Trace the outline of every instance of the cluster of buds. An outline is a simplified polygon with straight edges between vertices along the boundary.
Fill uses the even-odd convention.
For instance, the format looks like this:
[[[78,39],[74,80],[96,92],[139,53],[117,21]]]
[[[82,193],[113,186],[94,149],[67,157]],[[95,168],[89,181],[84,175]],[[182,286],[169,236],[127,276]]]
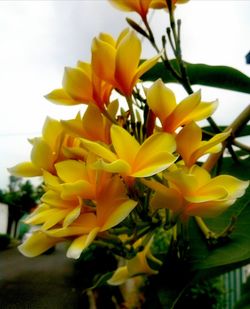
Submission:
[[[212,178],[198,161],[203,155],[220,151],[222,142],[229,138],[230,132],[217,134],[208,140],[202,140],[202,130],[196,122],[209,117],[216,109],[218,102],[202,102],[200,90],[188,96],[178,103],[172,90],[159,79],[147,88],[141,86],[140,77],[160,60],[158,55],[141,63],[141,43],[134,31],[125,28],[116,40],[111,35],[104,33],[93,39],[91,63],[79,62],[75,68],[66,68],[64,75],[62,87],[50,93],[45,97],[54,103],[68,105],[87,104],[84,114],[78,113],[74,119],[58,121],[47,117],[42,132],[42,136],[30,140],[32,145],[31,160],[17,165],[10,169],[12,174],[25,177],[42,176],[45,192],[37,209],[26,219],[26,223],[40,226],[37,231],[18,248],[27,257],[37,256],[56,244],[66,240],[71,241],[66,256],[77,259],[86,248],[95,241],[110,242],[118,244],[126,260],[125,265],[118,269],[109,281],[110,284],[120,284],[129,277],[141,273],[156,273],[148,264],[148,259],[161,263],[149,252],[155,229],[163,225],[170,230],[179,222],[188,222],[189,216],[212,217],[219,215],[243,195],[248,183],[228,175],[222,175]],[[128,10],[133,9],[143,17],[151,7],[165,7],[166,1],[111,1],[117,6]],[[127,103],[127,110],[121,107],[120,101],[125,99]],[[134,254],[128,258],[125,253],[133,250]],[[110,99],[116,91],[118,99]],[[120,254],[116,247],[115,253]],[[166,210],[162,216],[162,209]]]

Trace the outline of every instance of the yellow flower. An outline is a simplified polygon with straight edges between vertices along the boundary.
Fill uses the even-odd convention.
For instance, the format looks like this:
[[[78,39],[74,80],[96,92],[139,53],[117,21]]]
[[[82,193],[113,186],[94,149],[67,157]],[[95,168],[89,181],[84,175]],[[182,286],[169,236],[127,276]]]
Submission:
[[[94,166],[97,168],[105,170],[112,173],[119,173],[124,176],[143,177],[151,176],[164,170],[172,164],[174,163],[177,157],[172,154],[175,150],[176,147],[174,138],[170,134],[164,133],[156,133],[152,135],[141,145],[124,129],[116,125],[112,125],[111,130],[111,140],[115,153],[113,152],[103,145],[88,140],[82,139],[84,147],[102,158],[104,160],[98,160]]]
[[[108,105],[111,92],[113,88],[112,85],[101,79],[93,72],[91,64],[79,61],[76,68],[65,68],[64,76],[63,81],[63,88],[53,90],[52,92],[45,96],[49,100],[55,103],[60,104],[68,105],[85,104],[93,104],[97,105],[100,110],[104,110],[104,107]]]
[[[158,55],[144,62],[140,66],[141,47],[141,43],[134,32],[127,29],[121,32],[116,42],[109,34],[101,33],[98,38],[94,38],[92,45],[92,66],[95,73],[99,78],[113,85],[119,92],[125,96],[131,96],[134,87],[141,75],[142,75],[148,70],[155,65],[159,58]]]
[[[187,167],[194,165],[199,158],[205,154],[210,153],[215,153],[220,151],[222,146],[221,143],[230,136],[230,132],[217,134],[207,141],[202,141],[202,131],[200,127],[193,122],[189,122],[177,135],[176,138],[177,147],[177,151],[181,156]]]
[[[108,230],[123,221],[135,207],[137,202],[130,199],[127,195],[126,187],[118,175],[114,176],[105,172],[92,170],[83,162],[69,160],[60,162],[55,165],[58,177],[46,172],[44,173],[45,186],[47,191],[42,198],[42,203],[38,208],[26,221],[28,224],[42,224],[40,231],[32,236],[23,244],[19,248],[22,253],[27,256],[35,256],[41,253],[50,245],[68,238],[74,239],[67,252],[67,257],[78,258],[83,250],[94,240],[98,233]],[[37,240],[42,244],[36,244]],[[34,248],[30,245],[35,243]]]
[[[156,9],[167,8],[167,5],[166,0],[109,0],[112,5],[116,8],[121,10],[130,12],[130,11],[138,13],[142,18],[143,19],[145,19],[147,15],[150,8]],[[172,4],[174,5],[177,3],[184,3],[188,1],[189,0],[172,0]]]
[[[137,12],[144,20],[152,3],[155,3],[155,5],[160,5],[160,7],[166,7],[166,2],[157,0],[109,0],[112,5],[118,9],[122,10],[123,11],[132,11]]]
[[[143,250],[136,254],[137,255],[133,258],[125,261],[125,265],[118,268],[107,282],[108,284],[113,285],[118,285],[122,284],[127,280],[132,277],[145,274],[150,275],[159,273],[158,272],[158,271],[154,269],[149,265],[148,260],[150,260],[159,265],[163,264],[162,263],[162,262],[153,256],[150,250],[150,247],[152,243],[153,239],[152,237],[151,239],[147,244]],[[135,249],[140,245],[142,244],[143,239],[139,239],[134,245]]]
[[[163,131],[173,133],[179,127],[187,124],[193,121],[198,121],[206,118],[210,116],[215,110],[218,104],[217,101],[211,102],[209,103],[201,102],[201,95],[200,91],[194,93],[183,100],[177,105],[175,95],[169,88],[165,86],[161,79],[158,79],[147,91],[147,102],[150,108],[154,112],[155,116],[159,118],[162,125]]]
[[[111,121],[106,118],[95,105],[89,105],[84,114],[82,118],[79,112],[75,119],[67,120],[61,122],[65,131],[73,136],[86,138],[86,139],[94,141],[100,141],[109,144],[110,142],[110,133]],[[107,111],[112,118],[115,118],[116,113],[118,109],[118,100],[111,102],[108,106]]]
[[[38,137],[31,140],[30,141],[33,146],[31,153],[31,162],[23,162],[9,169],[10,173],[16,176],[25,177],[39,176],[42,175],[42,171],[46,170],[53,173],[54,171],[54,164],[59,158],[61,154],[61,146],[65,136],[63,130],[61,123],[58,121],[47,117],[43,127],[42,133],[42,137]]]
[[[155,190],[155,194],[151,202],[153,209],[166,208],[171,210],[176,214],[180,215],[182,219],[190,216],[211,217],[217,216],[226,210],[230,206],[235,203],[236,199],[243,195],[249,183],[249,182],[240,180],[232,176],[226,175],[222,175],[212,178],[206,170],[198,166],[195,165],[190,168],[182,167],[169,172],[165,172],[164,175],[168,182],[169,188],[155,181],[149,181],[143,180],[144,184]]]

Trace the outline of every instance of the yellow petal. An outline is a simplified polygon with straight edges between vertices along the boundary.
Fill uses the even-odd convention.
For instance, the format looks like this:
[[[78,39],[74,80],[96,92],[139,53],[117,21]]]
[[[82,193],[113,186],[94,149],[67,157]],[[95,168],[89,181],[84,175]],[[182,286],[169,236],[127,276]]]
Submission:
[[[160,55],[157,55],[143,62],[137,69],[134,76],[132,84],[135,85],[138,80],[141,76],[155,65],[158,61],[160,57]]]
[[[131,174],[131,167],[126,161],[119,159],[117,160],[116,160],[111,163],[107,163],[102,160],[97,160],[93,166],[94,168],[99,170],[103,170],[107,172],[113,173],[117,173],[127,175]]]
[[[82,103],[75,100],[62,88],[60,89],[56,89],[49,93],[50,94],[45,95],[45,98],[50,101],[56,104],[67,105],[74,105]]]
[[[148,105],[155,115],[163,122],[165,118],[169,116],[171,112],[175,109],[176,105],[176,101],[175,96],[171,89],[165,86],[161,79],[158,79],[158,80],[154,82],[152,86],[147,90],[147,101]]]
[[[102,226],[101,227],[101,231],[104,231],[109,229],[115,226],[124,220],[135,207],[137,204],[137,202],[133,200],[128,200],[126,201],[120,205],[117,205],[116,209],[105,218],[100,218],[100,221],[104,221]],[[98,225],[99,223],[99,217],[98,219]]]
[[[184,211],[186,215],[191,216],[197,216],[207,218],[212,218],[217,216],[221,214],[225,211],[227,210],[227,208],[234,204],[235,200],[233,198],[232,200],[222,201],[213,201],[201,203],[190,203]]]
[[[217,186],[207,186],[209,185],[205,186],[201,189],[194,193],[196,194],[192,196],[187,196],[186,194],[185,198],[186,200],[193,203],[198,203],[210,201],[215,201],[220,199],[224,199],[228,197],[228,193],[225,189],[225,188]]]
[[[86,199],[91,199],[95,197],[95,190],[93,185],[88,182],[84,180],[78,180],[78,181],[71,183],[66,183],[61,185],[61,197],[66,200],[70,200],[76,197],[77,196],[79,196]]]
[[[83,250],[85,249],[92,243],[96,236],[99,231],[99,227],[95,227],[88,235],[84,235],[75,239],[70,246],[67,252],[67,257],[70,258],[78,259],[80,256]]]
[[[116,42],[112,36],[110,34],[101,32],[99,35],[100,40],[101,40],[108,43],[109,44],[114,47],[116,46]]]
[[[58,152],[60,144],[61,144],[61,140],[63,129],[61,123],[57,120],[47,117],[43,126],[42,134],[43,138],[53,151],[54,152]]]
[[[141,146],[138,152],[135,160],[133,164],[133,176],[138,177],[142,172],[144,176],[139,176],[142,177],[150,176],[161,171],[165,169],[178,158],[174,156],[170,153],[175,150],[176,146],[175,141],[172,135],[165,133],[157,133],[150,136]]]
[[[78,218],[81,212],[81,205],[79,205],[79,206],[75,208],[70,212],[68,214],[65,218],[63,222],[63,227],[67,227],[68,226]]]
[[[45,170],[43,172],[43,177],[45,185],[52,189],[54,189],[56,191],[60,190],[60,186],[61,182],[59,178],[50,173]]]
[[[46,204],[51,206],[54,208],[66,208],[75,206],[79,202],[78,199],[73,200],[69,202],[69,201],[64,200],[60,197],[60,193],[50,190],[46,191],[41,198],[41,201]]]
[[[136,72],[137,66],[138,66],[141,52],[141,44],[139,40],[133,31],[130,31],[121,41],[117,49],[116,57],[115,78],[119,85],[119,90],[126,96],[130,96],[132,91],[133,86],[132,81],[133,83],[133,78]],[[134,52],[131,54],[131,50]]]
[[[152,199],[150,204],[153,210],[161,209],[162,208],[166,208],[171,210],[175,212],[177,212],[181,211],[183,205],[181,195],[176,190],[169,188],[165,187],[164,190],[158,191],[155,194]]]
[[[211,177],[211,176],[208,171],[201,167],[197,165],[193,165],[189,170],[189,173],[193,175],[194,176],[196,180],[197,186],[196,188],[199,188],[205,185],[210,181]]]
[[[56,158],[56,157],[49,145],[43,139],[39,138],[35,138],[33,141],[33,147],[31,153],[31,160],[34,165],[48,171],[52,171],[53,169],[53,163]]]
[[[201,102],[192,112],[192,114],[188,115],[187,114],[186,122],[191,120],[191,119],[195,121],[203,120],[203,119],[207,118],[212,115],[217,108],[218,106],[218,100],[211,102]],[[188,117],[189,116],[191,117]]]
[[[34,165],[32,162],[22,162],[10,168],[8,168],[8,171],[13,175],[19,177],[28,177],[41,176],[42,174],[42,170]]]
[[[48,220],[47,218],[45,222],[42,226],[42,229],[45,230],[49,229],[55,225],[63,220],[67,215],[69,211],[68,209],[58,210],[59,209],[54,210],[53,208],[53,212],[50,214]]]
[[[126,130],[121,127],[116,125],[112,125],[111,130],[111,137],[113,145],[114,148],[119,158],[124,160],[128,162],[131,165],[134,161],[137,154],[140,148],[140,144],[136,141],[136,139],[129,134]]]
[[[107,282],[110,286],[111,285],[117,286],[123,284],[129,277],[127,266],[122,266],[117,269],[112,276]]]
[[[79,180],[85,180],[87,179],[87,175],[85,163],[83,162],[79,162],[75,160],[65,160],[67,161],[62,161],[56,164],[55,163],[56,172],[57,170],[57,175],[65,182],[75,182]]]
[[[77,67],[83,71],[89,79],[90,80],[91,80],[92,74],[92,68],[91,64],[86,62],[78,61],[77,63]]]
[[[230,132],[225,132],[227,133],[223,133],[217,134],[210,139],[209,141],[205,141],[201,143],[197,150],[192,154],[191,160],[190,164],[195,163],[195,161],[203,155],[207,153],[210,153],[210,150],[215,148],[214,147],[218,144],[219,144],[225,140],[230,136]]]
[[[148,177],[156,174],[164,170],[174,163],[177,159],[178,157],[173,155],[168,152],[162,152],[160,153],[155,153],[146,159],[144,159],[139,166],[134,165],[133,172],[130,176],[137,177]]]
[[[195,157],[195,159],[191,160],[191,157],[194,152],[199,146],[201,142],[202,138],[202,131],[200,127],[193,122],[192,122],[188,124],[176,135],[177,151],[181,156],[187,166],[189,166],[193,165],[198,157]]]
[[[249,184],[249,181],[242,181],[232,176],[228,175],[221,175],[211,179],[211,181],[207,184],[210,186],[222,186],[228,193],[230,198],[234,198],[233,199],[241,197],[245,192]]]
[[[27,257],[34,257],[39,255],[46,251],[57,243],[61,241],[61,239],[51,237],[40,231],[38,231],[33,233],[31,237],[30,237],[22,244],[18,247],[18,249],[21,253]]]
[[[175,131],[175,129],[184,124],[186,124],[191,121],[191,119],[190,121],[192,111],[197,107],[200,102],[201,98],[201,93],[202,92],[198,91],[190,95],[179,103],[175,109],[169,116],[165,121],[164,126],[165,129],[170,132]]]
[[[114,47],[110,44],[109,43],[98,38],[94,38],[92,44],[92,58],[91,62],[92,64],[93,70],[97,76],[103,80],[107,81],[111,83],[114,83],[115,66],[115,55],[116,51]]]
[[[63,87],[68,94],[75,100],[80,102],[81,103],[89,103],[93,102],[93,100],[92,93],[93,95],[92,83],[91,81],[85,72],[78,68],[65,68],[65,71],[63,81]]]
[[[117,158],[115,154],[106,147],[102,146],[103,145],[96,143],[98,142],[93,142],[86,139],[81,139],[81,142],[83,146],[91,152],[101,157],[109,162],[115,161]]]
[[[84,135],[81,137],[85,137],[87,139],[94,141],[100,141],[105,142],[105,129],[103,126],[103,119],[102,115],[100,111],[97,107],[93,105],[89,105],[87,109],[84,114],[82,121],[82,125],[84,130]]]
[[[141,274],[157,274],[158,272],[150,267],[147,261],[146,256],[144,251],[137,253],[137,255],[133,258],[129,260],[128,261],[127,263],[128,273],[130,277]]]
[[[120,0],[108,0],[114,7],[123,11],[133,11],[138,9],[138,0],[126,0],[128,1]]]

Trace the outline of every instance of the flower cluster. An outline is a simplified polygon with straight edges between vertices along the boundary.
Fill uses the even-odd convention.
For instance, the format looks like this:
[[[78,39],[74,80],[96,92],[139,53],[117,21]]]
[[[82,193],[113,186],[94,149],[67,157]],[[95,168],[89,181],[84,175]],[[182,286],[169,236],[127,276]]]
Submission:
[[[75,68],[65,68],[62,87],[49,93],[46,98],[55,103],[68,105],[87,104],[84,114],[78,113],[74,119],[58,121],[50,118],[46,119],[41,136],[31,140],[32,148],[30,161],[21,163],[11,168],[10,172],[15,175],[28,177],[43,176],[45,192],[37,209],[26,219],[26,223],[41,226],[35,233],[18,248],[25,255],[31,257],[39,255],[59,242],[70,240],[67,257],[77,258],[94,240],[109,241],[109,236],[126,249],[133,249],[134,254],[109,280],[109,284],[119,284],[131,276],[141,273],[155,273],[146,260],[150,258],[160,263],[150,252],[153,230],[163,224],[171,229],[178,222],[186,222],[190,216],[211,217],[217,216],[234,203],[237,198],[243,195],[248,183],[227,175],[222,175],[212,178],[198,161],[203,155],[220,151],[222,142],[229,138],[230,132],[217,134],[209,139],[203,140],[202,129],[198,126],[197,121],[208,118],[215,110],[219,102],[202,102],[200,91],[191,94],[178,103],[172,90],[159,79],[147,88],[140,87],[140,77],[159,61],[160,54],[141,63],[141,43],[135,32],[125,28],[116,40],[109,34],[103,33],[93,39],[91,63],[79,62]],[[134,10],[144,17],[150,8],[166,7],[166,1],[117,1],[110,1],[118,7],[125,10]],[[161,209],[166,209],[174,220],[173,225],[166,223],[166,216],[161,216]],[[122,96],[127,102],[127,111],[120,103]],[[112,101],[111,94],[118,93],[118,99]],[[141,242],[145,245],[141,251]]]

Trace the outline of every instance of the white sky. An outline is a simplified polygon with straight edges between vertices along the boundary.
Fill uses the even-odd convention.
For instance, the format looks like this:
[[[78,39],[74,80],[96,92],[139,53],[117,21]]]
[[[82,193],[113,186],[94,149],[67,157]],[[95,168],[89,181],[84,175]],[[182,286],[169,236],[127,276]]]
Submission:
[[[0,127],[0,188],[5,188],[8,180],[8,173],[5,169],[22,161],[29,160],[30,148],[27,138],[40,135],[43,122],[47,115],[59,119],[72,118],[81,107],[66,107],[54,105],[42,97],[53,89],[60,87],[63,74],[64,66],[74,66],[77,60],[90,61],[90,47],[92,38],[102,32],[108,32],[116,37],[126,25],[125,16],[139,20],[136,15],[123,13],[111,7],[106,0],[89,0],[75,1],[0,1],[0,78],[1,100]],[[188,4],[178,6],[176,13],[182,20],[183,52],[185,60],[190,62],[227,65],[237,68],[246,74],[250,76],[250,65],[245,65],[245,56],[250,49],[250,0],[236,0],[232,1],[222,0],[191,0]],[[228,124],[250,102],[249,95],[203,87],[203,99],[208,100],[220,99],[221,104],[214,117],[219,123]],[[165,12],[156,11],[152,18],[152,26],[160,38],[166,25],[167,17]],[[144,56],[152,55],[152,49],[146,44],[144,50]],[[178,89],[179,100],[186,94]],[[177,89],[176,85],[171,85],[172,89]],[[201,88],[196,85],[195,89]]]

